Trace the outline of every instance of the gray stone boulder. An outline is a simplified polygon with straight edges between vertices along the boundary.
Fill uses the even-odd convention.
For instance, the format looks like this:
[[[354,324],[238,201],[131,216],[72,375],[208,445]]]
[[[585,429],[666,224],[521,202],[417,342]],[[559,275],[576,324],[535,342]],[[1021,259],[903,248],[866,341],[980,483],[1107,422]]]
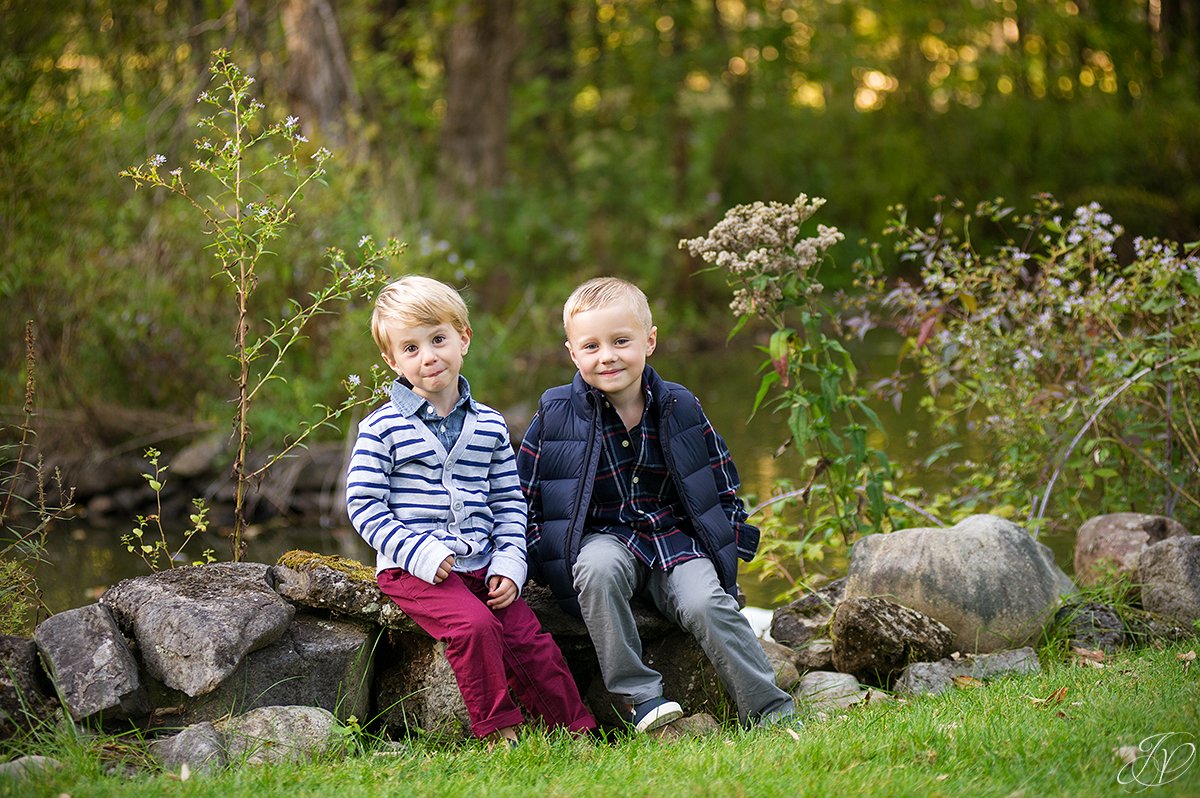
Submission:
[[[47,671],[67,711],[74,720],[88,723],[124,720],[145,715],[149,710],[146,694],[139,676],[137,662],[108,607],[100,604],[92,604],[53,615],[38,625],[33,638]]]
[[[1015,524],[994,516],[974,515],[949,528],[917,528],[863,537],[853,545],[845,592],[846,598],[879,596],[918,611],[946,625],[952,631],[954,649],[967,653],[982,653],[1019,647],[1036,640],[1059,606],[1061,597],[1078,592],[1069,577],[1056,565],[1051,551]]]
[[[331,713],[321,708],[308,706],[277,706],[260,708],[214,724],[225,737],[227,755],[231,764],[242,763],[255,764],[311,761],[319,757],[336,752],[339,748],[334,733],[337,721]]]
[[[892,677],[912,662],[941,659],[951,653],[951,632],[945,625],[917,611],[880,598],[854,597],[843,600],[835,611],[832,626],[834,664],[838,671],[854,675],[858,680],[885,687]]]
[[[833,662],[833,641],[827,637],[813,639],[802,645],[793,649],[795,664],[800,671],[830,671],[835,670]]]
[[[851,674],[829,671],[813,671],[804,675],[792,693],[800,706],[815,712],[843,709],[867,699],[869,694],[868,689]]]
[[[956,677],[984,681],[1002,676],[1039,673],[1041,669],[1040,662],[1032,648],[1024,647],[1020,649],[977,655],[968,655],[958,658],[944,658],[934,662],[917,662],[906,667],[894,684],[895,692],[901,694],[935,694],[954,687]]]
[[[177,568],[123,581],[103,594],[100,602],[111,607],[120,622],[138,641],[143,665],[156,680],[193,698],[213,691],[240,666],[244,656],[279,639],[290,624],[295,609],[277,594],[270,581],[270,567],[259,563],[220,563]]]
[[[149,747],[150,754],[167,770],[178,771],[185,765],[194,773],[212,773],[230,765],[299,762],[309,761],[339,751],[334,734],[338,721],[327,711],[316,706],[263,706],[213,723],[207,721],[191,725],[174,735],[152,741]]]
[[[62,762],[54,758],[37,755],[26,755],[0,764],[0,779],[12,782],[39,782],[45,779],[52,772],[62,767]]]
[[[239,666],[212,691],[195,698],[170,688],[152,677],[146,678],[154,710],[155,724],[176,726],[221,718],[235,712],[266,706],[306,705],[326,709],[345,722],[352,715],[364,721],[370,714],[374,659],[372,653],[379,630],[370,625],[298,612],[284,633],[278,640],[245,656]]]
[[[225,736],[210,722],[205,721],[188,726],[173,736],[153,740],[148,747],[149,753],[165,770],[178,771],[185,765],[194,773],[213,773],[229,765]]]
[[[440,741],[458,740],[471,735],[470,720],[453,672],[445,656],[445,644],[421,633],[390,633],[387,643],[379,648],[376,658],[375,709],[377,717],[393,737],[421,734]]]
[[[1148,547],[1139,555],[1137,567],[1137,581],[1140,586],[1142,607],[1151,613],[1185,625],[1200,619],[1200,537],[1188,535],[1183,537],[1172,537]]]
[[[844,596],[846,578],[840,578],[775,610],[771,621],[771,638],[777,642],[792,648],[800,648],[815,639],[828,638],[828,630],[834,609]]]
[[[6,740],[22,732],[29,732],[48,722],[60,706],[53,692],[53,688],[43,672],[35,643],[29,639],[7,635],[0,635],[0,740]]]
[[[1136,572],[1138,556],[1147,547],[1172,537],[1188,536],[1188,530],[1175,520],[1162,516],[1128,512],[1121,512],[1093,517],[1082,524],[1076,535],[1074,553],[1074,572],[1076,582],[1082,586],[1094,585],[1103,579],[1109,571],[1132,577]]]
[[[289,551],[282,555],[272,570],[275,590],[288,601],[304,607],[327,610],[356,620],[370,622],[384,628],[410,632],[419,630],[418,626],[388,597],[378,589],[374,569],[357,562],[336,556],[319,555],[303,551]]]

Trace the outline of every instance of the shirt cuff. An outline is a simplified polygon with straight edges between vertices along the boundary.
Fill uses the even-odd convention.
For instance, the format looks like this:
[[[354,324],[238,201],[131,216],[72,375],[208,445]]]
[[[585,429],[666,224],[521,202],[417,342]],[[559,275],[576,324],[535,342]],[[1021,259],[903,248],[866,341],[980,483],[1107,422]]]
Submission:
[[[527,579],[527,566],[524,558],[505,555],[495,554],[487,570],[488,579],[493,576],[502,576],[511,579],[517,587],[519,596]]]
[[[409,571],[412,575],[434,585],[438,567],[449,556],[454,555],[453,551],[437,540],[431,540],[423,545],[416,551],[410,564]]]

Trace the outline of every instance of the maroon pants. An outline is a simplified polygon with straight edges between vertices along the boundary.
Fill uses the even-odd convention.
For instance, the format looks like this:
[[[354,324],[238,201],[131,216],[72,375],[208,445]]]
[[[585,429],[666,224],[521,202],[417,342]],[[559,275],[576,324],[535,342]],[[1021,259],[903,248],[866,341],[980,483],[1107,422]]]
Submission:
[[[486,570],[453,574],[434,586],[398,568],[379,572],[377,579],[380,589],[427,633],[446,644],[446,657],[454,672],[476,736],[484,737],[504,727],[523,723],[522,713],[510,697],[509,689],[532,715],[542,719],[548,727],[564,727],[575,733],[596,728],[596,722],[584,704],[558,646],[550,635],[541,631],[540,621],[521,597],[497,612],[487,607]]]

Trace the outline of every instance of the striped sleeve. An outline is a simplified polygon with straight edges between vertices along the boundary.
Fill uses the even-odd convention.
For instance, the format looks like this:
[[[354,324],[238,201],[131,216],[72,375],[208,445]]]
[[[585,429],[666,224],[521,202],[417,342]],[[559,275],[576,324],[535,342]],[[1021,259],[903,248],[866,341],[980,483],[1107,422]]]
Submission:
[[[495,548],[491,564],[488,569],[488,576],[497,575],[509,577],[521,589],[527,578],[526,539],[527,508],[516,467],[516,460],[507,428],[502,417],[497,413],[494,418],[494,445],[490,456],[488,504],[492,515],[492,541]],[[493,432],[492,419],[489,418],[488,433]]]

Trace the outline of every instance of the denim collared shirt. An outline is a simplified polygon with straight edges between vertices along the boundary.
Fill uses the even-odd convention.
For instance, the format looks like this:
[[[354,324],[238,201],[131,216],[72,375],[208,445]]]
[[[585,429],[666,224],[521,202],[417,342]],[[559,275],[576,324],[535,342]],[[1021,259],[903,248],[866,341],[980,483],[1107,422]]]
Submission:
[[[403,416],[415,416],[425,423],[442,444],[447,451],[451,450],[461,434],[468,407],[471,402],[470,388],[466,379],[460,375],[458,381],[460,396],[459,400],[449,414],[444,417],[439,416],[431,404],[411,390],[405,381],[398,379],[394,381],[391,390],[391,399]]]

